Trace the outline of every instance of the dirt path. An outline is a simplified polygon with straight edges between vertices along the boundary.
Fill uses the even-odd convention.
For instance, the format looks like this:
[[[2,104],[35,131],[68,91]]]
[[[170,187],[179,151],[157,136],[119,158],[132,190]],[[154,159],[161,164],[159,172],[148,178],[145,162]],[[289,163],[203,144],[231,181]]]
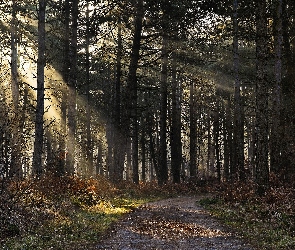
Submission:
[[[202,197],[180,197],[149,203],[143,206],[131,213],[118,223],[110,233],[97,247],[97,249],[116,249],[121,250],[144,249],[152,250],[153,249],[178,249],[188,250],[192,249],[203,250],[215,250],[219,249],[228,250],[232,249],[253,250],[250,246],[245,244],[236,236],[228,231],[196,202]]]

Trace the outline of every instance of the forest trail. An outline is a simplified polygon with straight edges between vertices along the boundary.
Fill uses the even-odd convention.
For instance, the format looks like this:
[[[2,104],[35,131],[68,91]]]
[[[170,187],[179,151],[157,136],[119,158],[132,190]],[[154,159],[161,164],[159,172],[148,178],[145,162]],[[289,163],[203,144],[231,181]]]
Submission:
[[[205,196],[193,196],[191,197],[184,197],[172,198],[149,203],[137,209],[128,215],[122,220],[114,225],[114,226],[107,236],[103,239],[97,247],[97,249],[113,249],[124,250],[147,249],[188,250],[192,249],[203,250],[229,250],[234,249],[251,250],[255,249],[246,244],[232,232],[228,230],[223,226],[196,202]]]

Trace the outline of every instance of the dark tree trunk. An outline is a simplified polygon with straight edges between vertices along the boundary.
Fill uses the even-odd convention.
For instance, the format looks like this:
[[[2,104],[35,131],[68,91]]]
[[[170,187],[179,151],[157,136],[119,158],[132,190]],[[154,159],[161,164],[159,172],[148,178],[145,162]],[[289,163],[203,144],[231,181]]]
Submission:
[[[121,17],[119,17],[118,24],[118,36],[117,47],[116,70],[115,92],[114,95],[114,128],[115,126],[114,135],[114,142],[115,140],[114,149],[114,162],[117,173],[123,173],[124,169],[124,162],[126,150],[126,137],[123,136],[123,130],[124,132],[121,116],[122,116],[121,111],[121,87],[122,65],[122,52],[123,48],[122,41],[122,30]]]
[[[180,183],[180,173],[182,161],[182,152],[181,131],[181,113],[180,92],[180,88],[179,84],[180,84],[177,78],[176,58],[176,54],[174,53],[173,52],[172,73],[172,115],[171,138],[171,166],[173,181],[175,183]]]
[[[57,168],[57,174],[61,176],[65,174],[66,148],[66,144],[65,142],[67,131],[66,123],[67,119],[67,111],[68,93],[67,84],[68,86],[70,58],[69,56],[70,36],[70,7],[69,0],[65,0],[64,5],[64,31],[63,38],[64,42],[63,47],[63,66],[62,70],[63,80],[62,90],[61,109],[61,131],[59,141],[60,141],[59,146],[59,153],[65,157],[59,157],[59,162]]]
[[[118,179],[118,173],[115,172],[115,168],[113,160],[113,153],[114,143],[113,138],[114,140],[113,131],[113,125],[110,118],[108,118],[106,124],[106,132],[107,148],[106,159],[107,171],[107,175],[110,180],[115,183],[115,179]]]
[[[258,186],[257,191],[258,195],[263,195],[269,186],[269,179],[268,156],[268,90],[268,86],[266,70],[267,57],[267,27],[266,4],[266,0],[262,0],[257,2],[256,24],[256,56],[257,64],[256,99],[256,181]]]
[[[213,127],[214,133],[213,131],[215,149],[216,167],[217,176],[219,183],[221,180],[221,168],[220,155],[220,151],[219,136],[220,132],[219,125],[220,127],[219,117],[220,115],[219,98],[217,95],[216,100],[216,109],[214,113],[214,120]]]
[[[282,160],[281,165],[283,166],[281,170],[282,176],[286,181],[291,181],[291,172],[294,172],[294,165],[295,153],[294,148],[289,146],[295,144],[295,96],[295,55],[295,41],[292,37],[292,29],[289,27],[294,27],[295,21],[292,17],[295,11],[294,4],[292,5],[293,1],[287,0],[283,0],[282,5],[282,17],[283,47],[283,51],[284,57],[286,61],[286,72],[285,76],[282,80],[282,107],[281,117],[282,127],[282,149],[281,158]]]
[[[96,170],[96,174],[98,174],[102,176],[104,176],[105,175],[102,162],[103,162],[103,155],[102,144],[99,140],[97,147],[97,153]]]
[[[149,150],[151,158],[152,165],[151,168],[151,180],[153,177],[153,170],[154,168],[156,172],[156,176],[159,176],[159,168],[158,161],[159,159],[156,148],[157,148],[157,138],[154,138],[153,133],[154,128],[156,121],[155,123],[155,119],[152,113],[150,112],[149,111],[148,116],[147,131],[149,139]]]
[[[21,143],[22,131],[20,128],[20,123],[19,100],[20,93],[19,89],[18,68],[18,51],[17,47],[18,45],[18,41],[17,22],[18,22],[16,14],[17,14],[17,1],[13,0],[12,3],[12,9],[11,32],[11,84],[13,115],[14,117],[11,129],[11,149],[12,149],[9,175],[11,176],[22,177],[21,157]]]
[[[136,4],[135,27],[131,52],[131,57],[129,66],[129,70],[127,83],[130,96],[130,105],[128,109],[128,117],[130,120],[130,129],[132,141],[132,160],[133,180],[134,184],[139,182],[138,167],[138,124],[137,117],[138,119],[137,110],[137,73],[138,63],[140,55],[140,51],[142,26],[142,22],[144,14],[143,5],[143,0],[138,0]]]
[[[234,0],[233,3],[233,54],[234,60],[233,67],[235,82],[234,90],[235,88],[234,97],[234,124],[233,133],[234,145],[235,151],[233,160],[232,173],[233,178],[239,177],[241,181],[245,179],[244,158],[244,120],[243,113],[244,113],[242,100],[241,93],[241,83],[239,73],[240,62],[239,58],[238,37],[238,0]],[[238,174],[238,176],[235,175]]]
[[[76,143],[75,139],[76,131],[76,99],[77,95],[76,90],[77,86],[77,44],[78,22],[78,4],[79,0],[73,0],[72,5],[72,18],[71,37],[70,50],[69,48],[70,61],[69,70],[70,68],[68,83],[68,131],[67,146],[68,152],[66,162],[66,171],[69,175],[73,175],[75,170],[75,159]]]
[[[231,121],[232,123],[231,114],[231,107],[230,102],[231,104],[230,97],[228,96],[225,102],[225,115],[223,128],[224,148],[224,165],[223,163],[224,171],[224,177],[226,181],[229,181],[230,177],[230,160],[231,142],[231,137],[232,139],[231,133],[232,135],[231,126]]]
[[[274,3],[274,8],[275,12],[274,19],[274,42],[275,62],[274,71],[275,79],[275,83],[273,91],[273,99],[272,120],[270,140],[270,167],[271,171],[277,174],[279,173],[281,166],[281,161],[280,157],[281,153],[281,138],[282,138],[280,117],[281,109],[281,93],[282,71],[282,50],[283,38],[282,15],[282,0],[276,0]]]
[[[18,51],[17,46],[18,42],[17,25],[17,15],[16,17],[17,11],[17,2],[18,1],[14,0],[12,2],[12,10],[11,31],[11,87],[13,103],[15,110],[17,110],[19,103],[19,92],[18,71],[18,62],[17,64],[18,58]]]
[[[168,176],[167,155],[167,94],[168,96],[167,91],[168,57],[168,53],[167,49],[168,43],[168,37],[165,35],[163,35],[162,40],[162,52],[161,50],[162,58],[161,80],[160,83],[161,83],[160,90],[161,97],[160,112],[160,134],[159,157],[159,170],[158,181],[160,185],[161,185],[165,184],[168,180]]]
[[[44,70],[46,62],[45,57],[45,20],[46,0],[39,0],[38,23],[38,50],[37,73],[37,103],[36,107],[35,130],[35,137],[33,159],[33,174],[38,177],[41,176],[43,170],[42,167],[43,140],[43,134],[44,130],[43,126],[44,122],[43,118],[44,114]]]
[[[142,118],[142,122],[141,138],[140,142],[141,140],[141,168],[142,172],[141,177],[142,181],[145,181],[146,179],[146,146],[147,142],[146,137],[146,120],[144,116]]]
[[[87,175],[92,176],[94,172],[93,157],[93,146],[92,142],[91,125],[91,96],[90,89],[91,91],[90,84],[91,84],[90,77],[90,53],[89,49],[90,43],[90,29],[89,8],[89,3],[87,3],[86,18],[86,60],[85,64],[86,72],[86,93],[87,97],[86,110],[86,138],[87,144],[86,148],[87,168]]]
[[[197,160],[196,158],[197,154],[197,150],[196,152],[197,147],[196,142],[197,144],[197,130],[196,111],[196,93],[195,82],[191,81],[190,84],[190,132],[190,161],[189,165],[190,169],[190,177],[196,177],[197,173],[197,165],[196,167]]]

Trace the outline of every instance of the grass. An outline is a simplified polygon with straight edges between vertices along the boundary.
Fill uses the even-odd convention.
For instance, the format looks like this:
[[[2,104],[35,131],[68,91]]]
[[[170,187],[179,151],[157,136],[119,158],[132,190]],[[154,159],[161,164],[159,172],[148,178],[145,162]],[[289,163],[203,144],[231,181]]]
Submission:
[[[51,176],[47,176],[40,180],[28,180],[20,182],[10,182],[0,196],[0,203],[10,204],[6,208],[0,206],[0,212],[6,214],[5,220],[3,220],[0,229],[0,249],[38,250],[51,249],[71,250],[76,249],[94,249],[100,239],[113,223],[129,212],[141,205],[150,201],[154,201],[159,199],[173,196],[182,192],[188,194],[188,189],[184,186],[170,185],[159,187],[153,183],[143,183],[136,185],[127,182],[121,183],[115,186],[102,177],[85,180],[76,177],[62,178]],[[8,193],[5,197],[3,193]]]
[[[247,187],[243,187],[244,184],[238,183],[237,184],[225,187],[222,191],[219,190],[215,197],[211,198],[206,198],[200,201],[200,204],[209,210],[216,217],[231,228],[236,231],[247,241],[260,250],[287,250],[295,249],[295,207],[294,190],[282,187],[272,188],[269,191],[264,197],[260,197],[256,196],[248,182]]]
[[[130,204],[134,204],[132,208],[142,204],[143,200],[140,201],[133,199],[128,200],[126,199],[122,201],[120,206],[112,204],[111,201],[103,201],[91,206],[71,207],[57,215],[54,219],[50,220],[36,228],[32,231],[19,237],[10,238],[4,245],[4,249],[65,249],[75,249],[78,245],[80,249],[90,249],[95,246],[101,235],[109,228],[111,224],[119,219],[123,215],[131,210]]]
[[[111,226],[115,222],[127,213],[147,202],[179,195],[184,195],[200,193],[199,189],[191,184],[184,184],[176,185],[168,184],[160,187],[153,182],[136,185],[126,182],[119,183],[115,186],[102,177],[98,177],[94,179],[84,179],[76,177],[62,177],[46,176],[40,180],[13,181],[0,187],[6,187],[0,191],[0,249],[39,250],[52,249],[56,250],[94,249],[100,239]],[[287,250],[295,249],[295,191],[293,187],[289,188],[281,186],[272,187],[264,197],[255,196],[255,188],[252,183],[233,183],[220,185],[212,189],[206,186],[206,190],[211,190],[212,194],[199,202],[231,228],[236,231],[247,241],[260,250]]]

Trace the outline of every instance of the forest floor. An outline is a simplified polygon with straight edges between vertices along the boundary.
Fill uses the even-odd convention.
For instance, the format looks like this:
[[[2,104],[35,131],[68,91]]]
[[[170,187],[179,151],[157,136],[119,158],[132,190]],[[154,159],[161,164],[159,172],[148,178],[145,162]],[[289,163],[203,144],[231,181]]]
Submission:
[[[222,249],[226,250],[235,249],[240,249],[247,250],[254,249],[248,244],[225,226],[221,225],[220,221],[212,217],[209,212],[199,205],[199,201],[209,196],[182,196],[175,198],[171,198],[149,203],[141,206],[125,216],[122,220],[114,224],[97,247],[97,249],[118,249],[122,250],[143,249],[199,249],[197,250]]]
[[[122,250],[141,249],[197,249],[201,250],[210,249],[224,249],[295,250],[295,182],[284,186],[274,175],[269,189],[263,196],[258,196],[255,191],[256,186],[252,181],[228,183],[216,183],[208,181],[207,183],[189,183],[158,185],[154,182],[141,183],[137,185],[127,182],[112,184],[106,178],[99,176],[95,178],[85,179],[77,177],[57,177],[53,175],[47,175],[40,179],[16,180],[0,180],[0,249],[9,250],[28,249],[41,250],[54,249],[58,250],[101,249],[118,249]]]

